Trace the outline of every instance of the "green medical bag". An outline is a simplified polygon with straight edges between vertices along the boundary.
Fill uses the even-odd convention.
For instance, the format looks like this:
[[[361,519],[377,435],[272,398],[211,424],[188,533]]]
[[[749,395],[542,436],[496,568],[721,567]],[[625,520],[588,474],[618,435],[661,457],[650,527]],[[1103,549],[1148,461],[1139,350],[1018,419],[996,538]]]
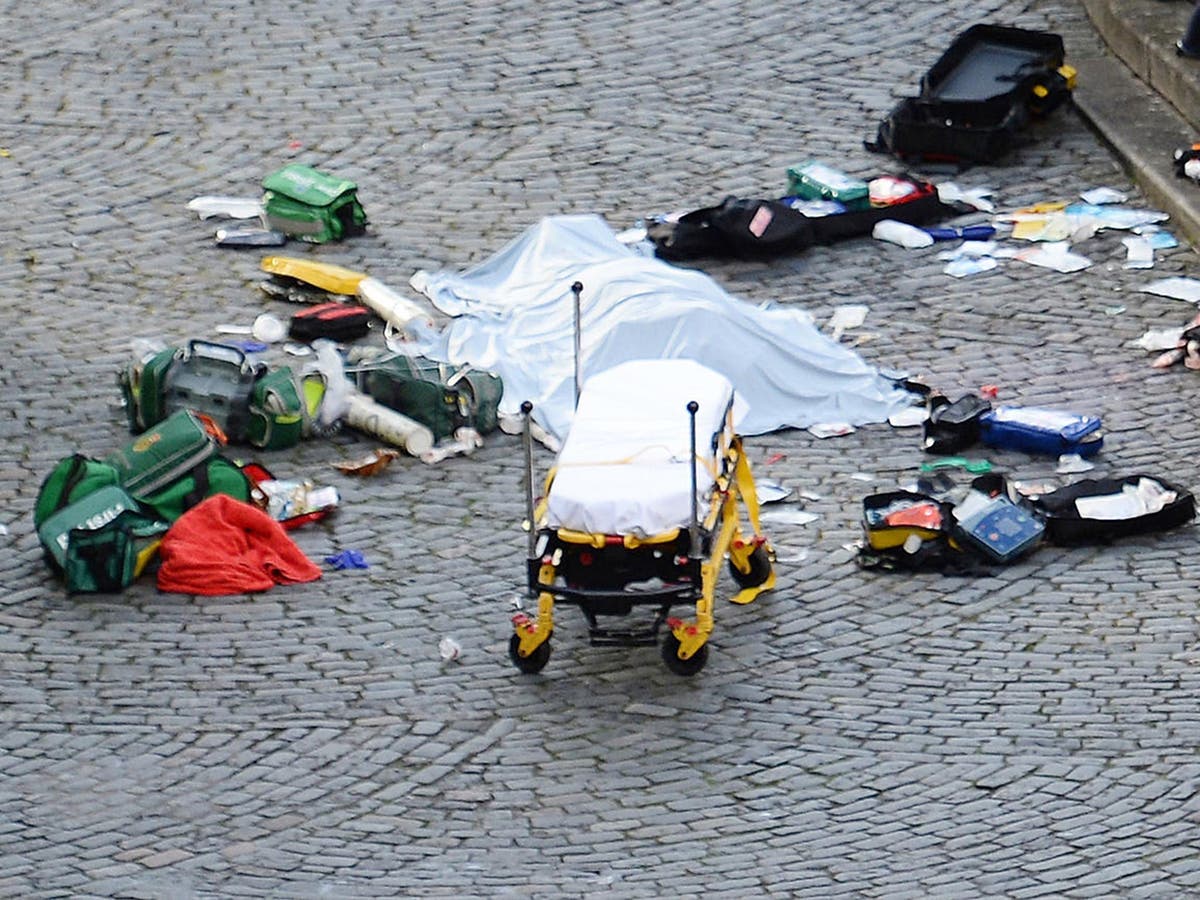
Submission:
[[[378,402],[397,411],[430,429],[436,441],[453,437],[455,430],[464,427],[472,428],[482,436],[493,431],[498,427],[498,408],[502,393],[502,381],[497,375],[465,366],[458,367],[421,357],[398,356],[373,365],[363,374],[363,390]]]
[[[357,187],[354,182],[337,178],[301,164],[291,164],[267,176],[263,182],[264,193],[263,206],[267,222],[271,228],[302,240],[317,243],[339,240],[365,232],[368,218],[357,198]]]

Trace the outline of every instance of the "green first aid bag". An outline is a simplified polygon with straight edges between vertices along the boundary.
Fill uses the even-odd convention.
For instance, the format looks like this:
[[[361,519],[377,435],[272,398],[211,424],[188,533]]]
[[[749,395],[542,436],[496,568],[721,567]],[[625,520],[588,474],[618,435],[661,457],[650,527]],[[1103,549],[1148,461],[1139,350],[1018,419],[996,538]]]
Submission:
[[[482,436],[494,431],[498,425],[498,408],[503,388],[502,381],[497,375],[465,366],[459,368],[422,357],[398,356],[367,369],[364,378],[364,391],[379,403],[397,411],[430,429],[436,441],[451,438],[456,430],[463,427],[472,428]]]
[[[300,381],[290,367],[283,366],[268,371],[255,382],[248,403],[249,415],[246,428],[246,439],[253,446],[268,450],[292,447],[308,434],[311,424]]]
[[[63,573],[68,593],[118,591],[129,585],[151,559],[168,524],[145,512],[140,504],[118,485],[108,485],[90,492],[49,515],[38,527],[38,537],[53,567]]]
[[[263,204],[266,219],[271,228],[308,242],[320,243],[337,240],[363,233],[366,229],[367,217],[357,198],[357,187],[354,182],[337,178],[301,164],[291,164],[267,176],[263,182],[264,193]]]
[[[35,528],[39,528],[48,518],[61,509],[101,488],[120,484],[120,476],[116,469],[107,463],[77,453],[60,460],[42,482],[35,502],[34,513]]]

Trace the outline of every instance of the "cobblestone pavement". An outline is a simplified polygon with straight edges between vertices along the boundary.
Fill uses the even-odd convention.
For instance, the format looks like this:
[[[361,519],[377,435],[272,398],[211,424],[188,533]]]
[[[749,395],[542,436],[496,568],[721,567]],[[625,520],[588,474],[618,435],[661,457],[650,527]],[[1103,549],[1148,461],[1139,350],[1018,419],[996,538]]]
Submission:
[[[135,335],[180,341],[289,307],[257,291],[259,253],[220,250],[184,203],[199,194],[256,195],[263,174],[297,159],[358,181],[371,233],[341,245],[292,250],[366,271],[400,289],[417,268],[464,268],[549,213],[598,212],[619,228],[648,213],[782,191],[787,165],[815,157],[862,175],[895,167],[861,148],[879,120],[963,27],[986,20],[1061,32],[1071,53],[1098,43],[1077,3],[1061,0],[924,3],[544,0],[312,3],[5,3],[0,99],[0,287],[0,597],[0,895],[27,897],[383,897],[404,896],[1175,897],[1200,895],[1198,647],[1194,528],[1099,548],[1045,549],[991,577],[890,576],[860,571],[852,560],[861,496],[911,480],[922,457],[914,431],[879,425],[824,442],[801,430],[750,439],[757,473],[808,494],[814,524],[770,526],[779,556],[779,588],[746,608],[720,603],[709,667],[690,681],[668,674],[654,649],[593,649],[574,610],[561,611],[552,662],[541,676],[520,676],[506,660],[509,614],[524,571],[520,442],[497,434],[476,455],[429,466],[404,457],[377,480],[349,480],[326,465],[375,445],[350,433],[265,457],[279,477],[314,476],[340,488],[343,508],[329,521],[293,533],[311,558],[359,548],[371,566],[255,596],[200,598],[158,593],[147,578],[120,596],[68,597],[43,565],[29,515],[39,482],[56,460],[76,450],[100,456],[127,440],[113,377]],[[1188,318],[1181,303],[1136,292],[1149,279],[1196,270],[1190,249],[1163,255],[1152,273],[1125,270],[1120,234],[1079,246],[1096,264],[1072,276],[1011,262],[982,277],[950,279],[934,256],[860,238],[777,261],[703,266],[738,297],[801,306],[821,320],[845,302],[870,305],[859,350],[874,363],[919,374],[952,395],[994,382],[1004,400],[1100,413],[1107,433],[1099,473],[1149,472],[1200,485],[1192,372],[1155,372],[1130,340]],[[1072,109],[1034,128],[1034,142],[1007,162],[953,176],[966,186],[990,185],[1004,208],[1130,182]],[[1001,452],[990,457],[1021,478],[1053,477],[1053,462]],[[436,645],[447,634],[464,646],[460,661],[443,663]]]

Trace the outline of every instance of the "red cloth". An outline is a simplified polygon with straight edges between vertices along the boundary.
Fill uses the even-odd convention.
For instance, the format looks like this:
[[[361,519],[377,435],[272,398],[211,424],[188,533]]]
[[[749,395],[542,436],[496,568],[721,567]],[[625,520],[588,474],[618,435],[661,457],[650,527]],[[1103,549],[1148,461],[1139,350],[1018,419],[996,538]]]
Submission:
[[[166,532],[159,551],[161,562],[157,577],[158,588],[163,591],[212,596],[264,591],[278,584],[309,582],[319,579],[322,573],[319,567],[309,560],[285,532],[281,525],[260,509],[224,494],[214,494],[184,513]]]

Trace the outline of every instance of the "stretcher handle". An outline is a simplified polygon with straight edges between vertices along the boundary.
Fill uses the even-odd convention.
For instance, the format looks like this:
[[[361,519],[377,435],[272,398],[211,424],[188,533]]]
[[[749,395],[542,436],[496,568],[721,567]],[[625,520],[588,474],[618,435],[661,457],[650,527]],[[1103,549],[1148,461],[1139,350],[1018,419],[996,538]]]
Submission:
[[[689,526],[689,556],[694,559],[698,558],[700,554],[699,541],[698,505],[698,483],[696,471],[697,453],[696,416],[700,405],[694,400],[688,403],[686,408],[689,414],[690,440],[691,511]]]
[[[526,495],[526,519],[528,523],[528,547],[527,558],[534,558],[536,551],[536,532],[534,520],[534,500],[531,422],[531,412],[534,404],[527,400],[521,403],[523,446],[525,461]]]
[[[581,297],[583,286],[581,282],[577,281],[572,284],[571,289],[574,299],[574,372],[575,408],[577,408],[581,391]]]

